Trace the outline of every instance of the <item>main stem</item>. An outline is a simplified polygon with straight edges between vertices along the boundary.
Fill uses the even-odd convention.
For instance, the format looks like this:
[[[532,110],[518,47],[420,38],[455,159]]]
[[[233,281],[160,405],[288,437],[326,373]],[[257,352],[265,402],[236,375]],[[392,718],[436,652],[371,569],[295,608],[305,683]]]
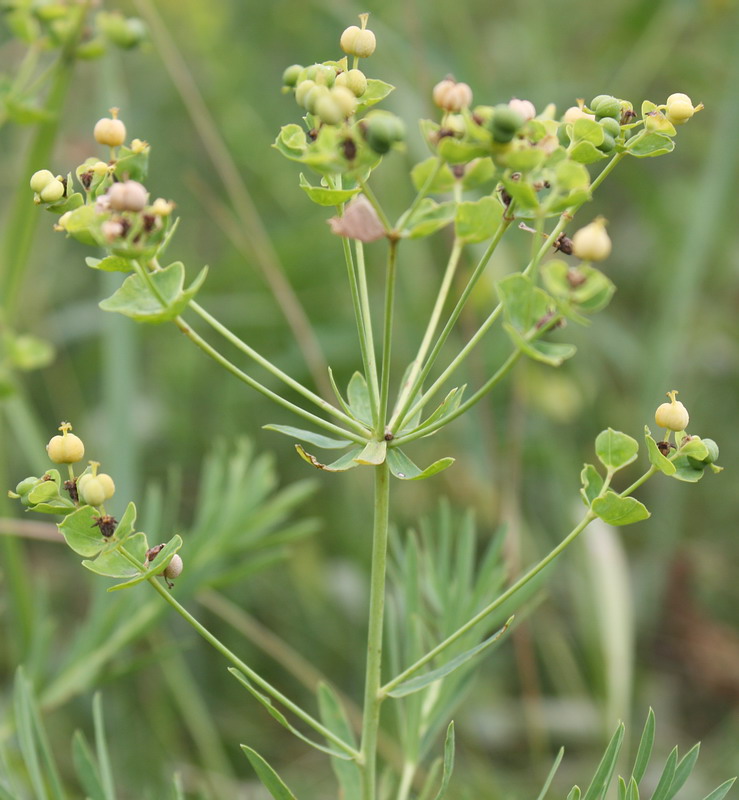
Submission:
[[[377,745],[380,717],[381,695],[380,697],[385,589],[389,511],[389,470],[386,462],[375,468],[375,486],[373,540],[366,674],[360,758],[362,773],[362,800],[376,800],[376,779]]]

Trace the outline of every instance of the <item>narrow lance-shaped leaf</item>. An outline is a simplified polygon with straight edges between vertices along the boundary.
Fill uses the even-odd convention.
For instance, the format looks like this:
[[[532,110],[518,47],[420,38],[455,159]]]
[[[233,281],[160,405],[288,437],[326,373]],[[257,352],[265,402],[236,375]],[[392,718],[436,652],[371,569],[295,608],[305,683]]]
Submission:
[[[472,658],[497,642],[507,630],[513,620],[512,616],[501,629],[479,644],[455,657],[445,664],[422,675],[404,681],[388,692],[389,696],[399,698],[414,693],[445,677],[463,665]]]
[[[356,748],[357,746],[355,735],[339,698],[330,686],[325,683],[321,683],[318,688],[318,696],[321,719],[325,726],[347,743]],[[361,793],[361,775],[356,763],[339,758],[331,760],[331,765],[343,792],[342,796],[347,800],[359,800]]]
[[[601,800],[604,796],[610,784],[623,740],[624,734],[624,725],[620,724],[613,735],[597,769],[592,781],[585,794],[583,800]]]
[[[262,783],[267,789],[275,800],[298,800],[295,796],[271,766],[255,751],[245,745],[241,745],[241,749],[243,750]]]
[[[736,778],[731,778],[723,783],[702,800],[723,800],[723,799],[736,781]]]
[[[419,480],[428,478],[446,469],[454,463],[455,459],[451,457],[446,457],[438,460],[422,470],[403,453],[399,448],[389,448],[387,452],[387,462],[392,474],[396,477],[402,480]]]
[[[557,755],[544,784],[541,791],[536,800],[544,800],[559,767],[564,755],[564,747],[561,747]]]
[[[677,747],[674,747],[667,759],[664,769],[652,796],[652,800],[666,800],[669,796],[670,790],[675,774],[678,757],[678,752]]]
[[[442,780],[440,788],[436,796],[435,800],[443,800],[446,796],[454,767],[455,743],[454,722],[450,721],[445,738],[443,769]]]
[[[273,424],[263,425],[263,429],[280,433],[289,437],[310,443],[322,449],[340,449],[348,446],[352,444],[351,440],[345,439],[336,439],[314,432],[290,426]]]
[[[650,707],[640,741],[632,773],[632,777],[639,785],[645,773],[650,760],[655,736],[655,717],[653,709]]]

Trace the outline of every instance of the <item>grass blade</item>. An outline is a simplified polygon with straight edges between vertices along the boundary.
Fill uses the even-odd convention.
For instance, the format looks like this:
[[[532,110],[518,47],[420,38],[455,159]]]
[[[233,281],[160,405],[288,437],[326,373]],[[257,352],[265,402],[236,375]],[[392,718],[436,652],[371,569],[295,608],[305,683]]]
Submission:
[[[565,751],[563,746],[561,747],[550,770],[543,787],[536,800],[544,800],[554,777],[560,765]]]

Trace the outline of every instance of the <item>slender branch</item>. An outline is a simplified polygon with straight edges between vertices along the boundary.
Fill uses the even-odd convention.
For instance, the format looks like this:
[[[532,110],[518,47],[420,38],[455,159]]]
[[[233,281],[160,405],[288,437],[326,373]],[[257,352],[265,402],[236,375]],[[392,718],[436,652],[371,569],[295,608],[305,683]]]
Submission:
[[[266,370],[328,414],[340,420],[344,424],[361,434],[367,432],[364,426],[284,372],[241,339],[228,328],[220,322],[195,301],[191,301],[188,306],[214,329],[238,349],[252,359]]]
[[[382,436],[384,432],[384,428],[387,412],[389,388],[393,319],[397,266],[397,240],[390,240],[389,247],[386,275],[386,285],[383,344],[380,395],[377,435]]]
[[[386,569],[389,510],[389,469],[386,462],[375,468],[374,520],[372,562],[370,586],[369,617],[365,687],[361,744],[362,800],[375,800],[377,745],[380,717],[381,698],[380,694]]]
[[[251,681],[273,697],[296,716],[354,759],[359,759],[359,753],[349,745],[274,687],[240,659],[204,626],[162,586],[156,578],[152,577],[147,581],[203,638]],[[133,557],[130,562],[142,567]],[[127,551],[122,547],[120,552],[127,556]]]
[[[361,187],[364,194],[376,212],[387,233],[391,233],[393,229],[385,212],[367,181],[357,179],[357,182]]]
[[[440,289],[423,338],[405,385],[402,388],[396,404],[396,409],[388,425],[391,430],[395,428],[398,419],[403,417],[419,388],[417,381],[424,360],[431,344],[431,340],[435,332],[455,274],[465,242],[455,238]]]
[[[407,419],[414,416],[425,404],[456,367],[457,359],[463,359],[467,352],[465,347],[443,374],[413,407],[409,412],[408,407],[428,376],[462,311],[469,297],[488,264],[503,235],[513,221],[502,216],[498,227],[484,254],[480,259],[436,342],[416,382],[415,391],[410,392],[404,408],[398,415],[396,427],[400,428]],[[478,333],[479,337],[483,335],[483,331]]]
[[[386,684],[380,688],[380,694],[383,698],[392,690],[411,676],[445,650],[491,613],[499,608],[535,577],[564,551],[597,516],[592,510],[589,510],[568,535],[539,562],[513,584],[502,594],[438,645]],[[627,489],[620,493],[619,497],[625,497],[660,470],[652,465],[649,470]],[[603,496],[608,489],[608,482],[605,482],[598,496]]]
[[[173,320],[184,334],[207,354],[232,374],[245,383],[284,408],[291,411],[316,425],[359,444],[366,444],[366,439],[329,422],[287,400],[257,381],[234,365],[191,328],[180,316]]]
[[[363,322],[365,330],[365,337],[367,344],[368,374],[366,377],[370,399],[370,407],[372,412],[373,422],[376,428],[380,425],[379,413],[380,393],[370,306],[363,243],[357,240],[355,244],[358,283]]]

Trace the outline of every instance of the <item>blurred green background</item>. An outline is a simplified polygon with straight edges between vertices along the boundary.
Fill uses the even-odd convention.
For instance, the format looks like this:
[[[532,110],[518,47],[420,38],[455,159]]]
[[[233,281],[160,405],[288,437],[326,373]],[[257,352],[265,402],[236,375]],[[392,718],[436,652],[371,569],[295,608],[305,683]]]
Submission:
[[[182,222],[168,255],[185,261],[191,276],[207,263],[211,269],[201,303],[293,376],[314,384],[263,270],[280,269],[292,285],[341,386],[360,365],[339,240],[328,233],[325,214],[297,186],[299,170],[270,147],[281,124],[300,120],[291,96],[279,93],[283,67],[338,57],[338,35],[368,10],[379,47],[365,71],[398,87],[384,106],[405,118],[409,132],[406,154],[391,154],[374,178],[375,190],[393,217],[412,197],[408,167],[428,156],[415,120],[432,115],[430,92],[435,82],[448,74],[470,83],[480,104],[530,98],[540,108],[550,101],[562,109],[603,92],[632,100],[662,102],[672,92],[685,92],[707,107],[679,133],[675,153],[657,160],[625,161],[580,214],[607,218],[615,247],[605,269],[619,287],[610,307],[588,329],[566,330],[580,352],[559,371],[527,362],[470,414],[427,442],[417,443],[419,464],[450,454],[458,459],[452,470],[419,485],[395,485],[393,520],[400,534],[436,512],[439,495],[458,510],[473,508],[482,542],[505,529],[508,566],[514,572],[548,550],[579,516],[577,489],[582,461],[591,460],[593,437],[607,425],[639,437],[666,391],[676,387],[691,414],[691,430],[717,440],[726,472],[690,486],[652,480],[639,495],[653,512],[652,519],[621,531],[589,531],[551,575],[537,608],[485,665],[456,717],[459,744],[453,798],[534,798],[560,744],[567,745],[557,786],[586,781],[618,719],[629,720],[635,737],[650,704],[657,710],[658,739],[664,749],[702,739],[704,747],[690,796],[739,771],[737,208],[739,13],[732,1],[354,2],[192,0],[104,4],[145,18],[153,35],[142,49],[78,64],[52,163],[36,165],[64,173],[91,153],[91,126],[114,104],[130,132],[153,146],[148,188],[175,201]],[[83,265],[88,249],[51,231],[52,217],[39,210],[32,256],[25,274],[16,328],[54,341],[58,357],[49,368],[24,376],[19,393],[4,399],[1,437],[3,486],[12,487],[44,454],[28,452],[66,418],[117,481],[116,512],[134,497],[162,528],[162,539],[191,527],[204,455],[238,437],[249,437],[257,453],[269,452],[276,485],[314,480],[314,489],[288,514],[315,521],[316,534],[295,541],[286,558],[227,587],[223,594],[304,655],[354,699],[361,698],[372,482],[368,470],[343,475],[316,474],[296,456],[291,441],[260,429],[266,423],[293,423],[189,346],[173,327],[140,327],[96,308],[118,279],[92,272]],[[113,765],[125,798],[163,798],[173,770],[181,770],[192,797],[263,798],[238,744],[253,744],[309,799],[332,796],[329,766],[274,723],[225,673],[222,661],[169,614],[160,613],[145,636],[116,646],[116,633],[132,617],[124,602],[105,593],[69,552],[49,542],[7,543],[0,571],[0,708],[8,704],[16,664],[25,661],[42,695],[60,675],[71,676],[86,644],[77,635],[87,627],[113,643],[97,667],[48,702],[53,745],[63,755],[75,726],[90,729],[89,707],[93,688],[104,689]],[[444,267],[449,242],[441,235],[402,247],[396,332],[396,381],[412,357]],[[253,666],[298,697],[309,694],[292,675],[203,604],[202,586],[188,585],[193,612],[205,618]],[[530,245],[526,233],[510,231],[462,319],[458,342],[488,314],[494,281],[522,264]],[[0,130],[0,199],[4,219],[13,186],[28,181],[24,166],[31,128],[7,125]],[[467,363],[464,380],[478,386],[506,351],[504,337],[496,330]],[[19,51],[4,30],[0,69],[12,73]],[[372,289],[380,297],[382,253],[369,252]],[[222,178],[244,180],[236,198],[229,195]],[[109,603],[124,604],[106,621]]]

